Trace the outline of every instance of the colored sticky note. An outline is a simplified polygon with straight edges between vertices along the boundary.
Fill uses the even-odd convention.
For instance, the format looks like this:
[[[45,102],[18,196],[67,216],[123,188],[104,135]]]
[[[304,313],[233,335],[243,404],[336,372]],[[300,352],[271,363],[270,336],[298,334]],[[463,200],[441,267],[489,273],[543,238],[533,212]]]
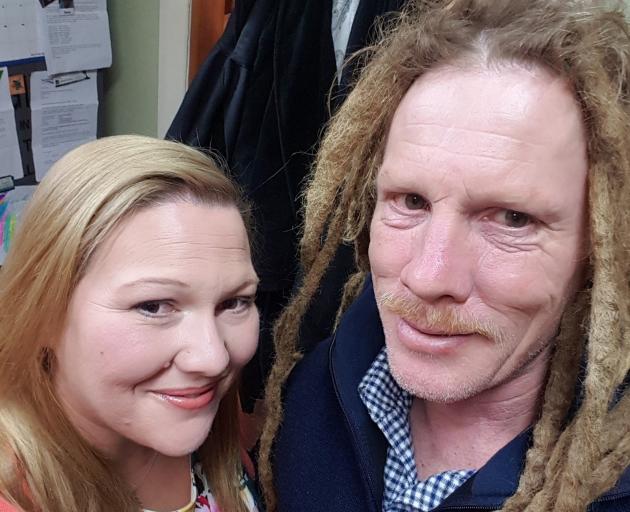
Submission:
[[[24,210],[34,191],[35,186],[19,186],[13,190],[0,194],[0,264],[3,264],[12,242],[15,236],[16,230],[19,225]]]

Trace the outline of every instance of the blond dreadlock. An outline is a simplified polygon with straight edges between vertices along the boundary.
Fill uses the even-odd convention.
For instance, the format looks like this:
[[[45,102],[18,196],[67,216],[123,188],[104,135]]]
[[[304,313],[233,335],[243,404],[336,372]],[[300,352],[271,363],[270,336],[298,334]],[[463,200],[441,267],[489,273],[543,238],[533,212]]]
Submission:
[[[382,157],[385,140],[395,110],[414,80],[438,64],[477,58],[481,41],[491,60],[533,62],[551,69],[570,83],[583,110],[589,156],[590,283],[566,309],[551,363],[543,403],[518,488],[502,509],[507,512],[585,510],[589,503],[613,486],[630,461],[630,393],[625,393],[613,407],[613,397],[630,370],[630,141],[626,135],[630,130],[630,36],[621,4],[581,0],[414,0],[393,23],[382,28],[380,41],[363,53],[369,58],[354,89],[331,122],[322,143],[306,195],[304,232],[301,242],[301,262],[306,272],[303,284],[275,326],[277,359],[269,378],[266,399],[269,414],[261,440],[261,479],[269,510],[274,511],[276,503],[272,482],[271,448],[282,418],[281,390],[292,369],[301,356],[296,343],[300,321],[338,247],[343,243],[354,244],[357,272],[346,284],[342,309],[355,296],[369,267],[367,253],[370,219],[375,206],[374,183]],[[581,359],[587,363],[580,404],[570,423],[566,423],[570,407],[576,401],[575,389]]]

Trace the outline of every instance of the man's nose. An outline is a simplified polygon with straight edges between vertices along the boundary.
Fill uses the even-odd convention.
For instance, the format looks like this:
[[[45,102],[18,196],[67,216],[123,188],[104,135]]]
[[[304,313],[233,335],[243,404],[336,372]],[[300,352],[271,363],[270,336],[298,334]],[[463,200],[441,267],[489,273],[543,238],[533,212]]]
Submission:
[[[230,361],[230,356],[224,339],[218,326],[214,315],[199,314],[190,316],[182,327],[181,338],[181,345],[175,357],[174,362],[181,371],[188,373],[198,373],[210,377],[218,376],[226,370]]]
[[[413,294],[428,303],[434,303],[442,300],[460,303],[465,302],[470,295],[474,284],[474,252],[471,242],[470,228],[465,221],[451,217],[444,218],[434,215],[414,233],[410,249],[410,257],[401,274],[401,281]]]

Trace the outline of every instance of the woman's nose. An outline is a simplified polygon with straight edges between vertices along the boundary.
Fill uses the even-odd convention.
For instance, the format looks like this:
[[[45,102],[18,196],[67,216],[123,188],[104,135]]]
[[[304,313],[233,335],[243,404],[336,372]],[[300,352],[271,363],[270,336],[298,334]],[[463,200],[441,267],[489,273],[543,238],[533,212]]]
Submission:
[[[212,377],[219,375],[229,366],[230,356],[224,339],[219,329],[214,315],[191,315],[185,322],[180,333],[181,339],[181,345],[173,361],[181,371],[188,373],[197,373]]]

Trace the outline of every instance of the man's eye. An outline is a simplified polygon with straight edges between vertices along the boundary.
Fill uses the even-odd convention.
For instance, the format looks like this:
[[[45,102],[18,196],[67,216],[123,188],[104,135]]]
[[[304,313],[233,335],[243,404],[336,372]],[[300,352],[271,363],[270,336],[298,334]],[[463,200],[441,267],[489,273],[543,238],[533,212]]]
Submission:
[[[529,215],[518,211],[512,210],[503,210],[497,214],[496,220],[501,223],[511,228],[521,228],[530,224],[535,220]]]
[[[418,194],[405,194],[404,199],[404,203],[406,208],[410,210],[419,210],[428,209],[429,205],[428,201],[425,198]]]
[[[173,311],[174,309],[168,301],[164,300],[156,300],[152,301],[148,301],[142,302],[133,307],[142,314],[149,317],[162,316],[167,314]]]

